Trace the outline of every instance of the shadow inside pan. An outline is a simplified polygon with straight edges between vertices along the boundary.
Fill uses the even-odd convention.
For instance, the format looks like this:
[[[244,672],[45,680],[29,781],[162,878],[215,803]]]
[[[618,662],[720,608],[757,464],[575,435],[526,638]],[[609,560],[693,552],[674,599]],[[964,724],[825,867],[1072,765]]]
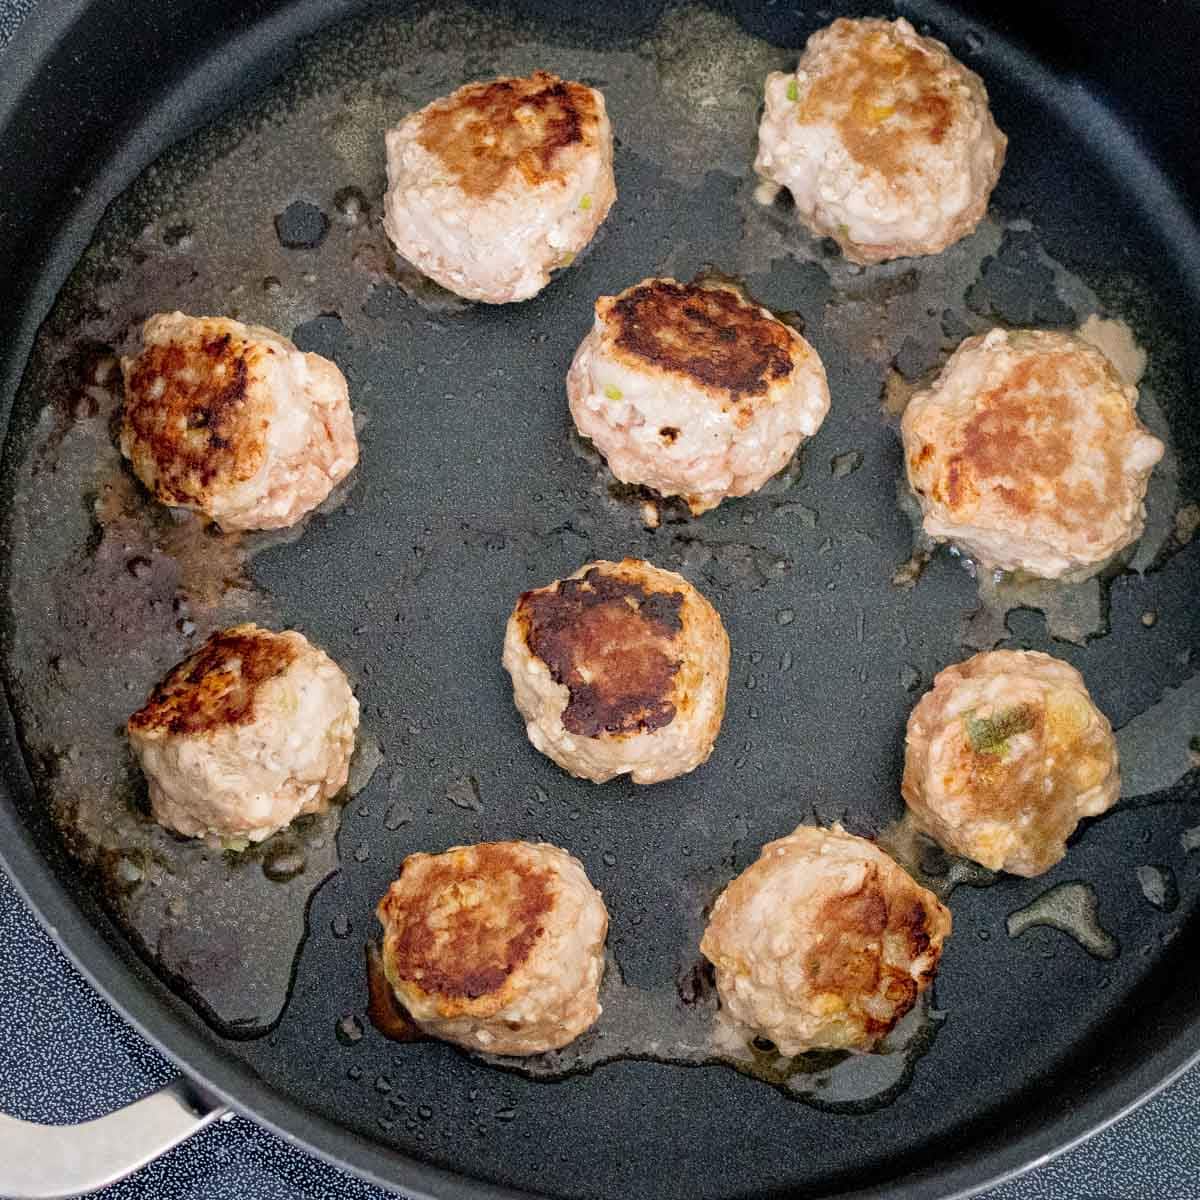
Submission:
[[[552,1084],[500,1071],[439,1044],[393,1045],[367,1025],[362,943],[375,935],[373,907],[407,853],[492,838],[545,838],[581,857],[612,911],[611,951],[627,985],[672,1006],[694,961],[705,905],[766,841],[813,820],[875,835],[896,821],[903,722],[937,669],[965,655],[977,585],[950,555],[936,555],[913,588],[892,582],[913,545],[894,487],[902,464],[887,383],[934,369],[964,335],[1000,322],[1073,328],[1094,311],[1126,320],[1150,353],[1142,413],[1173,446],[1155,483],[1139,567],[1095,591],[1064,644],[1027,608],[990,630],[1007,644],[1049,649],[1078,666],[1113,725],[1125,725],[1191,677],[1200,624],[1195,598],[1200,549],[1185,537],[1200,456],[1186,349],[1198,248],[1158,218],[1158,178],[1086,96],[1059,89],[1008,45],[931,8],[932,29],[984,75],[1011,151],[989,218],[943,255],[858,272],[805,236],[784,207],[756,203],[750,170],[763,74],[791,64],[808,27],[782,29],[775,45],[708,7],[673,8],[632,41],[506,9],[441,5],[361,18],[313,39],[280,82],[161,157],[111,209],[39,336],[6,445],[6,675],[29,765],[71,853],[135,941],[270,1086],[365,1138],[481,1179],[560,1196],[815,1194],[881,1183],[1035,1119],[1033,1098],[1101,1063],[1114,1024],[1136,1037],[1138,1009],[1196,948],[1200,858],[1180,835],[1200,822],[1186,748],[1195,688],[1170,699],[1121,744],[1151,803],[1127,804],[1082,832],[1066,861],[1046,876],[953,893],[955,928],[937,984],[938,1036],[890,1105],[851,1117],[795,1104],[774,1088],[718,1067],[683,1070],[634,1055]],[[760,301],[799,320],[828,368],[834,409],[799,461],[759,495],[647,530],[640,507],[571,436],[562,378],[597,297],[652,274],[689,278],[709,266],[739,278]],[[502,308],[466,305],[423,281],[392,256],[379,227],[383,128],[464,80],[541,66],[604,88],[617,137],[618,203],[592,248],[533,302]],[[362,463],[342,494],[295,537],[227,540],[150,505],[119,462],[110,425],[120,394],[114,357],[131,349],[146,315],[172,307],[266,323],[339,362],[361,419]],[[349,671],[383,760],[346,807],[242,856],[174,839],[148,822],[119,726],[157,678],[209,630],[239,618],[302,629]],[[595,558],[629,554],[685,573],[720,609],[734,646],[728,713],[713,759],[693,775],[648,789],[570,780],[529,747],[498,661],[504,621],[516,595]],[[1095,890],[1098,921],[1119,952],[1100,958],[1045,924],[1010,940],[1005,919],[1052,887],[1077,881]]]

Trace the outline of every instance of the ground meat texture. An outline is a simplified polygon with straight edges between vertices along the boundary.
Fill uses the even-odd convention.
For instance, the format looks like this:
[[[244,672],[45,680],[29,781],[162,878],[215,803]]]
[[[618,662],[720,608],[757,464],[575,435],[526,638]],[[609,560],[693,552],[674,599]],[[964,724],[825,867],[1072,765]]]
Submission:
[[[616,563],[600,561],[583,566],[571,577],[521,595],[508,621],[502,662],[512,677],[515,702],[534,746],[572,774],[600,783],[627,772],[635,783],[659,782],[693,770],[709,757],[723,716],[729,664],[729,641],[717,612],[695,588],[680,576],[636,559]]]
[[[441,285],[469,299],[498,303],[529,299],[549,282],[551,270],[566,266],[590,242],[617,196],[612,167],[612,134],[601,92],[539,70],[528,78],[504,78],[467,85],[406,118],[386,135],[388,183],[383,226],[398,252]]]
[[[226,530],[281,528],[293,524],[322,501],[358,462],[358,448],[345,380],[337,366],[319,355],[301,353],[290,341],[268,329],[222,318],[192,317],[178,312],[153,316],[143,326],[143,351],[122,361],[125,389],[120,445],[139,479],[162,503],[201,511]]]
[[[972,231],[981,220],[1003,164],[1007,141],[993,121],[984,84],[935,40],[919,36],[907,20],[839,19],[810,38],[795,72],[769,74],[755,171],[792,192],[798,216],[816,235],[833,238],[852,262],[874,263],[899,257],[937,253]]]
[[[568,402],[577,429],[603,453],[613,474],[624,482],[647,486],[666,496],[682,496],[696,515],[717,505],[724,498],[752,493],[785,466],[803,440],[817,431],[831,403],[825,373],[818,355],[800,334],[728,285],[713,283],[682,284],[672,279],[648,279],[615,296],[601,297],[596,303],[594,325],[578,349],[567,377]]]
[[[1082,578],[1095,573],[1142,532],[1145,514],[1143,500],[1151,471],[1165,450],[1136,417],[1137,388],[1125,383],[1101,351],[1076,336],[1057,332],[997,329],[963,342],[931,387],[916,394],[904,412],[902,426],[908,481],[922,508],[925,531],[936,540],[953,542],[985,569],[1021,570],[1045,578]]]
[[[849,835],[837,825],[828,830],[805,826],[764,847],[758,860],[728,885],[715,904],[700,947],[713,964],[724,1017],[748,1034],[771,1040],[783,1055],[793,1055],[812,1050],[869,1050],[878,1045],[932,981],[951,922],[950,912],[871,841]]]
[[[159,823],[183,835],[258,842],[304,813],[322,811],[346,783],[358,720],[358,704],[340,667],[295,631],[275,633],[248,623],[213,634],[197,652],[170,671],[126,725],[131,746],[147,777],[152,813]]]
[[[1070,665],[1043,653],[1001,650],[980,654],[940,672],[909,718],[902,792],[916,825],[948,850],[994,869],[1025,876],[1042,874],[1065,856],[1067,842],[1082,817],[1100,814],[1116,803],[1120,790],[1118,751],[1109,722],[1092,702],[1081,675]]]
[[[566,1045],[594,1023],[600,1014],[599,995],[609,914],[578,860],[559,848],[542,843],[500,842],[453,848],[441,854],[411,854],[376,910],[384,931],[382,953],[385,974],[399,1003],[421,1031],[470,1049],[505,1055],[531,1055]]]

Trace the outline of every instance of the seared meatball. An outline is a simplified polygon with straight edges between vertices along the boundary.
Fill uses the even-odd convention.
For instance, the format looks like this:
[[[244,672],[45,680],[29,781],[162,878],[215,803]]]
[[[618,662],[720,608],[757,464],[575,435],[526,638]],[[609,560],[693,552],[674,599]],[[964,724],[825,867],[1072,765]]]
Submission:
[[[184,835],[260,841],[305,813],[322,811],[347,780],[358,720],[358,705],[342,669],[295,630],[277,633],[246,623],[211,635],[199,650],[170,671],[127,725],[129,739],[147,777],[153,816],[161,824]]]
[[[723,1012],[748,1031],[771,1040],[784,1056],[814,1050],[870,1050],[883,1039],[931,982],[952,923],[949,911],[872,842],[848,834],[837,825],[829,830],[801,825],[791,835],[765,845],[758,860],[728,885],[715,904],[700,947],[714,966]]]
[[[907,20],[840,19],[811,37],[794,73],[769,74],[755,169],[759,175],[790,190],[798,216],[816,235],[834,238],[851,262],[874,263],[904,256],[935,254],[972,231],[981,220],[1004,161],[1007,139],[995,126],[982,80],[953,58],[943,43],[918,35]]]
[[[143,327],[144,348],[138,356],[121,359],[126,391],[120,445],[140,480],[164,504],[199,510],[226,530],[273,529],[291,525],[324,500],[358,462],[358,448],[345,379],[335,364],[316,354],[300,352],[291,341],[266,328],[221,318],[193,317],[178,312],[152,316]]]
[[[386,135],[388,187],[384,200],[384,228],[400,254],[441,285],[466,298],[499,304],[531,298],[549,282],[551,269],[567,266],[590,241],[617,197],[612,167],[612,134],[601,92],[539,70],[527,78],[504,78],[467,85],[406,118]]]
[[[508,621],[502,661],[513,680],[514,698],[533,745],[570,773],[599,783],[628,772],[635,783],[655,783],[689,772],[709,758],[723,715],[729,666],[729,641],[717,611],[683,577],[634,558],[619,563],[600,561],[587,564],[570,577],[521,595]]]
[[[1081,578],[1096,572],[1119,550],[1141,535],[1145,513],[1143,501],[1150,473],[1165,447],[1145,429],[1136,414],[1137,389],[1125,383],[1101,351],[1077,337],[1059,332],[995,330],[966,340],[955,352],[932,387],[915,395],[904,412],[902,427],[908,479],[924,514],[924,530],[935,540],[951,540],[986,569],[1022,570],[1044,578]]]
[[[947,849],[993,869],[1024,876],[1040,875],[1064,857],[1067,842],[1082,817],[1101,814],[1114,804],[1120,792],[1118,750],[1109,722],[1093,704],[1080,673],[1070,665],[1039,652],[999,650],[980,654],[940,672],[909,718],[902,792],[917,825]]]
[[[565,851],[548,844],[511,841],[456,847],[437,855],[418,853],[406,857],[400,875],[377,906],[384,932],[382,958],[385,974],[399,1002],[423,1032],[470,1049],[504,1055],[531,1055],[565,1046],[591,1026],[599,1016],[598,992],[603,972],[608,916],[602,897],[589,881],[582,865]]]
[[[801,335],[727,285],[685,285],[670,279],[647,279],[616,296],[602,297],[595,304],[595,324],[578,349],[566,380],[570,408],[579,433],[593,440],[616,477],[626,483],[643,484],[667,496],[682,495],[695,515],[714,507],[725,497],[746,495],[760,487],[787,463],[803,439],[816,433],[831,404],[824,368],[817,354]]]

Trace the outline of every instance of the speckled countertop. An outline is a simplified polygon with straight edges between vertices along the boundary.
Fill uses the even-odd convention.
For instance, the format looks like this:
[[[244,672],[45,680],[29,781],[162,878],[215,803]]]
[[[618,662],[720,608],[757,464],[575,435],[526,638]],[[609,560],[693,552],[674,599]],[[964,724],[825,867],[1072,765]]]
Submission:
[[[73,969],[35,922],[6,877],[0,871],[0,1030],[0,1112],[43,1122],[70,1122],[131,1101],[171,1079],[174,1069],[140,1039]],[[1017,1181],[987,1194],[993,1200],[1200,1200],[1200,1073],[1197,1069],[1120,1124]],[[121,1200],[202,1198],[206,1200],[299,1200],[371,1200],[386,1195],[287,1145],[243,1118],[233,1117],[212,1126],[131,1179],[99,1195]],[[37,0],[0,0],[0,53],[25,15]]]

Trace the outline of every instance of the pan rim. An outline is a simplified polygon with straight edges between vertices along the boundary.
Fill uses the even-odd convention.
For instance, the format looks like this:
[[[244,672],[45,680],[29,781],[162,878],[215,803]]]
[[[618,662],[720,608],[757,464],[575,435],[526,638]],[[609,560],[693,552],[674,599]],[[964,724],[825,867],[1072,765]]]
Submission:
[[[169,1002],[171,993],[138,968],[132,950],[121,951],[64,886],[21,817],[9,782],[0,782],[0,862],[38,921],[79,972],[134,1029],[186,1075],[277,1136],[389,1190],[402,1189],[416,1200],[515,1200],[536,1194],[498,1186],[411,1158],[306,1109],[256,1078],[250,1068],[224,1054],[216,1039]],[[1123,1118],[1200,1061],[1200,1022],[1193,1021],[1126,1073],[1113,1079],[1053,1122],[974,1155],[968,1143],[942,1164],[923,1168],[882,1186],[829,1194],[841,1200],[884,1200],[900,1192],[910,1200],[962,1200],[1012,1179],[1068,1151]],[[110,196],[82,196],[65,215],[53,241],[56,269],[51,273],[41,261],[30,269],[36,286],[25,290],[13,356],[0,380],[4,426],[34,334],[66,273],[57,270],[66,248],[85,243]],[[0,86],[0,129],[5,129],[21,109],[31,85],[57,46],[93,0],[64,0],[34,9],[3,53],[10,69]],[[5,695],[0,745],[24,765]],[[320,2],[302,0],[313,11],[322,9]]]

